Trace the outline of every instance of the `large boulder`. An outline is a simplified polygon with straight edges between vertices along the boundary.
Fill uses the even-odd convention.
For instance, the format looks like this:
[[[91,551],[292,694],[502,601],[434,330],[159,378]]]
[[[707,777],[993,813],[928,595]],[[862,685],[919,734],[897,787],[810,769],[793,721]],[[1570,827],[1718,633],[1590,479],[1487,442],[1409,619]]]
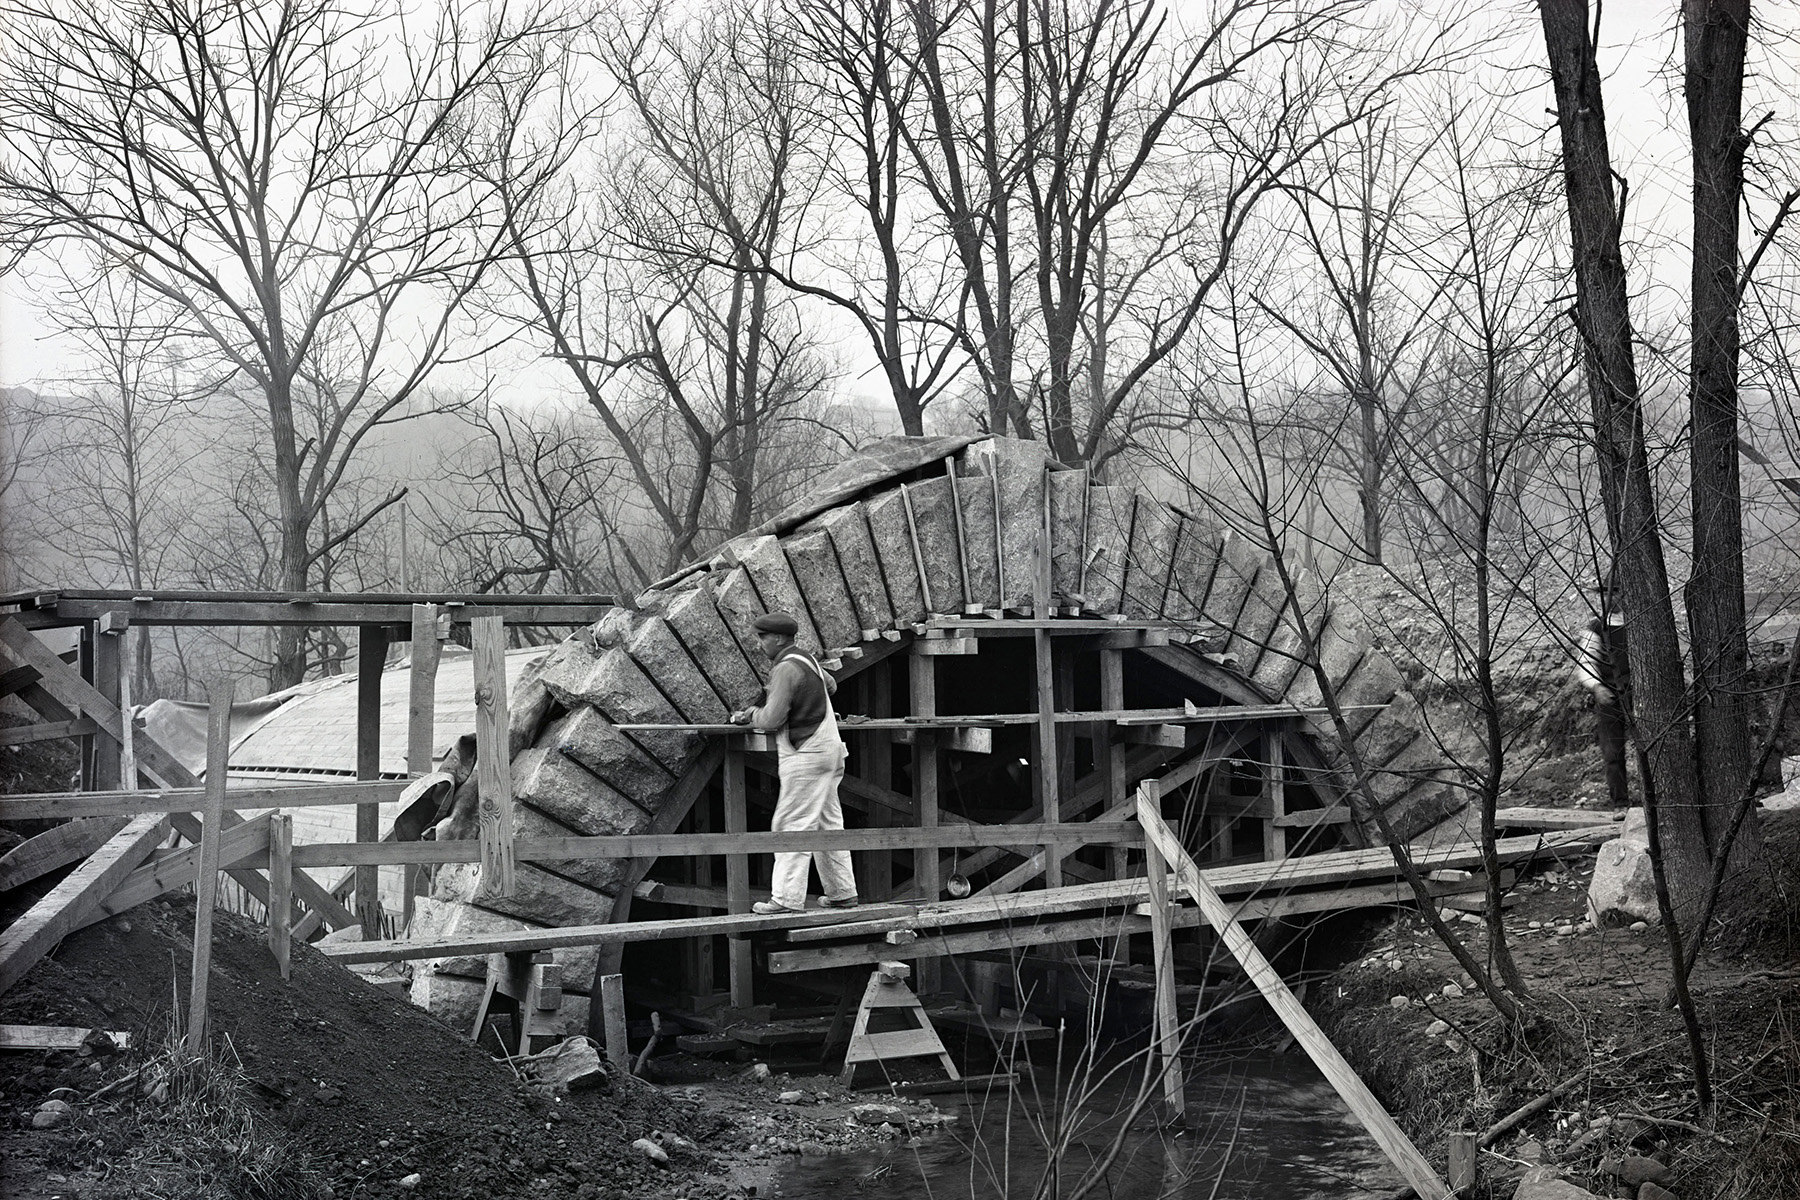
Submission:
[[[1595,1194],[1566,1180],[1555,1167],[1539,1166],[1531,1169],[1520,1179],[1513,1200],[1596,1200]]]
[[[1635,806],[1627,812],[1621,836],[1600,846],[1588,896],[1589,915],[1596,925],[1620,927],[1640,921],[1655,922],[1660,920],[1643,809]]]

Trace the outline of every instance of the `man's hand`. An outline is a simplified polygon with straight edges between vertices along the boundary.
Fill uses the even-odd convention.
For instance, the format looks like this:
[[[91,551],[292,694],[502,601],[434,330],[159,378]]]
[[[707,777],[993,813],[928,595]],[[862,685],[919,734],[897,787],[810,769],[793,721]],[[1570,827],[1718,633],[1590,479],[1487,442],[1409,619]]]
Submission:
[[[754,709],[746,708],[732,712],[729,719],[731,724],[740,725],[748,725],[751,721],[754,714]]]
[[[1616,692],[1611,688],[1601,684],[1594,687],[1590,690],[1597,705],[1614,705],[1616,701]]]

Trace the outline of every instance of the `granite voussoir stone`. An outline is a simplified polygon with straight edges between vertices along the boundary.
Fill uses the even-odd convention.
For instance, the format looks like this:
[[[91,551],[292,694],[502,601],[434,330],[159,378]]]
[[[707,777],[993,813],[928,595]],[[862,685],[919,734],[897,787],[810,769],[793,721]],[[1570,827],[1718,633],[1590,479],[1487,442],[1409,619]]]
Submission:
[[[1267,637],[1267,649],[1250,678],[1265,694],[1276,697],[1284,696],[1299,676],[1311,677],[1310,666],[1303,660],[1308,651],[1308,633],[1316,637],[1322,628],[1328,600],[1314,572],[1303,571],[1294,577],[1294,591]]]
[[[584,707],[595,709],[614,724],[679,724],[684,719],[622,646],[602,653],[586,676],[560,693],[559,698],[571,712]],[[677,774],[693,751],[695,735],[684,731],[633,730],[629,737]]]
[[[961,532],[968,577],[970,605],[994,610],[1000,607],[999,552],[996,525],[995,480],[990,470],[992,461],[979,456],[970,457],[966,451],[955,482],[962,517]]]
[[[1177,622],[1196,622],[1200,617],[1202,604],[1218,559],[1222,533],[1213,521],[1187,514],[1180,514],[1163,614],[1167,619]]]
[[[748,571],[740,565],[725,572],[713,593],[716,609],[722,621],[737,641],[740,653],[756,680],[756,687],[759,691],[767,679],[770,663],[762,653],[753,622],[764,610]]]
[[[746,658],[737,637],[726,624],[714,602],[710,584],[704,584],[671,596],[663,611],[664,619],[709,679],[715,692],[728,710],[744,707],[754,702],[762,682]]]
[[[626,875],[628,866],[627,861],[611,857],[546,861],[539,864],[546,869],[568,877],[597,890],[615,894]],[[515,838],[557,838],[581,836],[581,831],[552,819],[527,802],[520,800],[513,808],[513,831]],[[639,828],[613,829],[608,833],[633,833],[649,826],[647,818]]]
[[[1082,571],[1086,549],[1085,530],[1086,496],[1089,485],[1088,472],[1084,469],[1049,472],[1045,479],[1049,491],[1050,523],[1052,542],[1052,597],[1063,604],[1079,603]]]
[[[815,652],[823,649],[820,632],[815,627],[780,540],[771,535],[736,540],[732,544],[734,557],[747,570],[765,612],[787,612],[800,624],[797,641],[801,648]]]
[[[729,709],[683,643],[675,636],[666,620],[659,616],[650,616],[642,621],[627,646],[630,656],[646,676],[654,679],[658,690],[671,702],[682,720],[692,723],[722,723],[729,718]]]
[[[1001,541],[1000,551],[1005,589],[1002,607],[1023,607],[1035,604],[1037,555],[1045,526],[1045,493],[1049,451],[1042,442],[1008,438],[992,441],[992,457],[999,481]]]
[[[860,644],[860,625],[847,582],[828,534],[820,529],[811,532],[792,534],[782,540],[790,570],[816,629],[821,652]]]
[[[631,798],[600,779],[560,750],[562,729],[554,737],[545,739],[547,745],[531,748],[513,760],[513,796],[567,827],[567,833],[592,837],[614,833],[639,833],[650,824],[650,813]],[[668,773],[646,764],[638,777],[658,788],[668,787]],[[567,725],[571,719],[564,716],[557,725]]]
[[[1235,632],[1240,611],[1261,570],[1265,556],[1262,551],[1249,540],[1235,533],[1229,533],[1221,543],[1219,556],[1208,593],[1203,603],[1203,618],[1224,629]]]
[[[930,610],[921,591],[918,569],[903,496],[899,489],[870,499],[865,506],[873,547],[893,610],[895,625],[902,626],[923,620]]]
[[[1153,618],[1162,616],[1178,527],[1177,515],[1159,500],[1139,493],[1136,497],[1123,591],[1122,612],[1133,618]]]
[[[938,476],[907,486],[932,612],[942,614],[961,614],[964,603],[963,578],[949,478]]]
[[[833,510],[819,519],[818,525],[829,537],[837,554],[855,609],[859,631],[878,633],[895,627],[894,613],[866,515],[866,506],[858,504]]]
[[[480,891],[479,864],[451,864],[442,869],[434,886],[434,895],[444,899],[473,904],[497,913],[557,926],[605,923],[609,920],[614,902],[611,896],[527,863],[515,864],[515,894],[509,897],[499,895],[491,889]]]
[[[1086,533],[1087,561],[1084,584],[1084,609],[1095,613],[1110,614],[1120,612],[1125,569],[1129,558],[1131,522],[1135,496],[1133,489],[1121,486],[1095,486],[1088,489],[1088,512]]]
[[[592,834],[634,831],[630,808],[643,815],[653,811],[671,786],[674,775],[592,709],[581,708],[553,723],[540,746],[514,762],[515,792],[562,822]],[[590,809],[598,816],[583,819],[580,814]]]
[[[509,727],[508,736],[509,756],[515,756],[532,744],[548,717],[554,699],[543,679],[547,656],[529,662],[511,688],[508,705]]]

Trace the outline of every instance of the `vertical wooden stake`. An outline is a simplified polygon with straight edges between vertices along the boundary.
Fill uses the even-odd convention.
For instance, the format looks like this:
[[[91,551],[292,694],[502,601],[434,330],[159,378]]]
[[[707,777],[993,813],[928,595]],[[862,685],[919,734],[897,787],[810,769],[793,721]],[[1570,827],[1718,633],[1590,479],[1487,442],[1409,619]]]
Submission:
[[[1154,977],[1155,1037],[1162,1078],[1164,1104],[1170,1121],[1185,1117],[1184,1082],[1180,1053],[1179,1017],[1176,1001],[1172,936],[1173,928],[1166,865],[1155,844],[1147,839],[1145,848],[1146,878],[1151,909]],[[1139,805],[1160,808],[1160,790],[1156,781],[1145,781],[1139,786]]]
[[[1109,810],[1117,807],[1126,797],[1127,775],[1125,755],[1116,738],[1116,727],[1110,722],[1097,722],[1092,726],[1097,770],[1102,774],[1105,806]],[[1100,706],[1103,711],[1118,711],[1124,708],[1122,664],[1123,651],[1116,649],[1101,649],[1099,655]],[[1127,878],[1129,873],[1129,850],[1119,845],[1108,850],[1112,879],[1119,880]],[[1130,964],[1130,935],[1122,934],[1114,940],[1112,956],[1121,966]]]
[[[891,733],[864,734],[867,748],[866,777],[872,784],[884,789],[892,789],[893,742]],[[871,717],[884,718],[893,715],[891,663],[885,660],[864,673],[869,689],[868,713]],[[865,898],[884,902],[892,896],[893,850],[875,850],[868,855]],[[893,812],[884,805],[876,804],[869,808],[868,822],[871,826],[885,827],[894,825]]]
[[[608,1061],[617,1075],[622,1077],[631,1074],[631,1058],[629,1053],[622,974],[609,974],[601,977],[600,982],[605,1048]]]
[[[1447,1181],[1451,1189],[1459,1196],[1467,1196],[1476,1183],[1478,1150],[1478,1140],[1476,1132],[1457,1131],[1449,1133],[1448,1148]]]
[[[741,735],[733,735],[722,766],[723,809],[725,832],[735,834],[747,833],[747,804],[744,757]],[[747,937],[729,937],[727,943],[731,1002],[734,1007],[747,1008],[754,1004],[752,973],[752,945]],[[727,902],[732,913],[749,912],[750,906],[749,862],[746,854],[728,854],[726,864]]]
[[[115,625],[97,621],[94,642],[94,686],[107,700],[124,709],[121,689],[123,682],[123,641],[128,625]],[[96,790],[109,791],[129,786],[125,781],[119,745],[108,738],[93,738],[94,760],[94,785]]]
[[[509,714],[503,617],[497,616],[476,617],[471,622],[477,727],[477,775],[480,798],[479,823],[481,871],[477,894],[511,896],[516,894],[509,739]]]
[[[375,780],[380,778],[380,690],[388,639],[384,627],[363,625],[358,630],[356,773],[358,780]],[[379,866],[359,866],[355,872],[356,913],[365,939],[373,940],[383,937],[382,908],[379,887]],[[378,842],[381,836],[379,807],[374,804],[360,803],[356,810],[356,839],[360,842]]]
[[[127,790],[135,790],[139,784],[134,730],[132,683],[135,660],[133,638],[147,635],[135,633],[128,627],[121,635],[121,669],[119,679],[119,705],[121,720],[121,734],[119,754],[121,786]]]
[[[409,684],[409,716],[407,750],[407,772],[415,777],[429,773],[434,765],[436,675],[439,663],[441,648],[437,635],[437,605],[416,603],[412,607],[411,662]]]
[[[292,815],[277,811],[270,815],[268,938],[270,949],[284,980],[290,977],[292,914]]]
[[[1269,802],[1270,814],[1265,824],[1264,858],[1268,861],[1280,861],[1288,856],[1287,828],[1277,825],[1277,820],[1286,815],[1285,802],[1285,769],[1284,736],[1280,727],[1273,727],[1264,735],[1268,753],[1267,797]]]
[[[913,788],[918,823],[921,828],[936,828],[939,823],[939,732],[921,727],[914,734],[913,757]],[[909,657],[909,690],[912,716],[936,717],[936,657],[911,653]],[[937,849],[923,848],[913,852],[914,882],[925,901],[934,902],[941,897],[941,868]],[[918,962],[918,981],[921,992],[937,992],[941,981],[940,959],[932,958]]]
[[[190,996],[185,1047],[189,1057],[199,1057],[206,1044],[206,1020],[214,905],[217,892],[230,745],[230,721],[235,681],[224,675],[214,678],[208,688],[209,708],[206,767],[199,861],[195,878],[196,908],[190,983]]]
[[[1034,629],[1036,671],[1037,717],[1035,748],[1038,764],[1043,822],[1056,823],[1061,822],[1060,785],[1057,757],[1057,732],[1055,718],[1055,696],[1052,639],[1048,629]],[[1046,853],[1044,879],[1047,889],[1062,886],[1062,848],[1049,846]]]

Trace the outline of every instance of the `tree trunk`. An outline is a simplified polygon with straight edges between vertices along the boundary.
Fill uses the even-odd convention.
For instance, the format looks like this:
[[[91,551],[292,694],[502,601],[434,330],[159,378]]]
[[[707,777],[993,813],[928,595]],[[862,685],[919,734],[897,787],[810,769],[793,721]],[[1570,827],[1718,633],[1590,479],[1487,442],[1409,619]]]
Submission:
[[[295,593],[307,591],[310,521],[301,492],[301,464],[294,418],[291,378],[279,374],[266,383],[274,456],[273,471],[278,509],[279,531],[277,586],[280,591]],[[305,670],[305,631],[302,627],[283,625],[276,628],[275,649],[268,676],[271,689],[278,691],[302,682]]]
[[[1587,0],[1538,0],[1556,99],[1577,299],[1574,314],[1592,406],[1601,491],[1619,591],[1630,630],[1628,650],[1633,682],[1632,730],[1654,777],[1672,895],[1684,921],[1697,914],[1708,876],[1708,853],[1697,805],[1699,793],[1686,705],[1686,685],[1646,451],[1642,405],[1635,369],[1626,275],[1619,242],[1620,213],[1614,192],[1599,70],[1590,38]]]
[[[1753,768],[1745,604],[1738,440],[1738,240],[1746,137],[1742,128],[1742,93],[1750,0],[1686,0],[1684,7],[1685,91],[1693,157],[1690,390],[1693,569],[1685,596],[1695,672],[1695,734],[1704,827],[1711,853],[1741,855],[1727,879],[1750,879],[1748,867],[1761,853],[1760,827],[1754,820],[1742,823],[1736,848],[1724,846],[1734,809]]]

